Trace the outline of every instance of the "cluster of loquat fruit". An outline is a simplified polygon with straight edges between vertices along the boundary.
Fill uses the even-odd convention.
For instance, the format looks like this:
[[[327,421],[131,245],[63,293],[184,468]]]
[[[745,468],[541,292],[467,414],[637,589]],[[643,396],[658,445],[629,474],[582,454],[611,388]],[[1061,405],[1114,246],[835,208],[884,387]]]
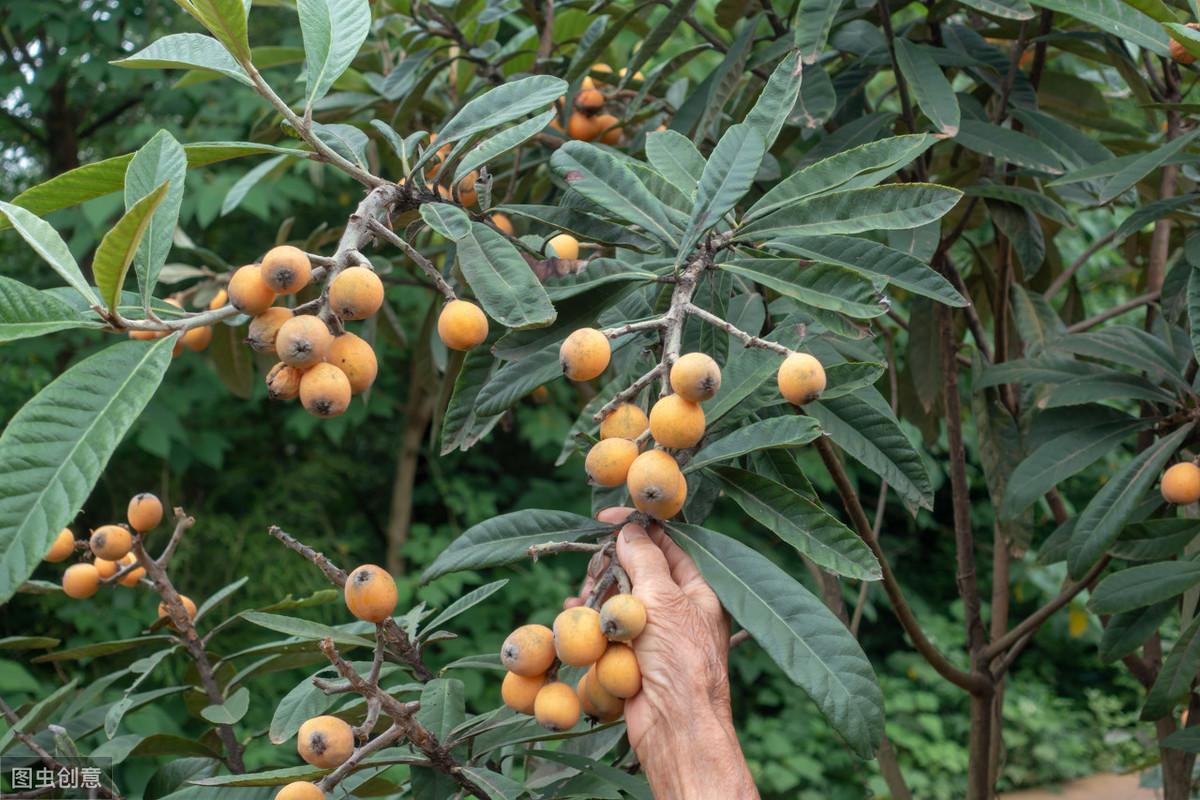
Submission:
[[[641,673],[632,643],[645,629],[647,614],[644,605],[633,594],[621,593],[608,598],[597,612],[593,607],[581,606],[564,610],[554,620],[552,628],[537,624],[527,624],[516,629],[505,640],[500,650],[501,662],[507,671],[501,687],[501,695],[505,704],[519,713],[532,714],[540,725],[556,733],[574,728],[582,713],[601,724],[613,721],[622,716],[625,701],[641,690]],[[560,665],[587,668],[574,687],[557,678]]]
[[[568,119],[565,133],[572,139],[590,142],[599,141],[610,146],[616,146],[621,142],[622,130],[618,117],[606,111],[606,103],[608,99],[605,94],[608,84],[602,80],[593,78],[589,75],[583,79],[579,90],[573,98],[572,111]],[[589,68],[591,73],[612,73],[612,68],[608,64],[598,63]],[[636,72],[634,78],[639,81],[645,80],[641,72]],[[627,70],[621,69],[617,77],[624,78]],[[559,131],[563,130],[557,121],[551,124]]]
[[[164,514],[163,506],[158,497],[150,493],[139,493],[130,499],[127,510],[127,524],[106,524],[92,530],[86,543],[93,560],[74,563],[64,571],[61,583],[64,594],[74,599],[86,599],[95,595],[103,583],[121,573],[116,582],[125,587],[136,587],[146,574],[145,566],[138,566],[138,557],[133,551],[136,537],[142,537],[160,524]],[[56,538],[44,558],[46,562],[57,563],[67,560],[77,549],[77,540],[71,528],[64,528]],[[195,603],[185,595],[179,596],[191,619],[195,617],[197,610]],[[158,620],[167,617],[168,613],[164,604],[158,606]]]
[[[1165,501],[1174,505],[1189,505],[1200,500],[1200,466],[1193,462],[1179,462],[1168,468],[1162,476],[1160,490]]]

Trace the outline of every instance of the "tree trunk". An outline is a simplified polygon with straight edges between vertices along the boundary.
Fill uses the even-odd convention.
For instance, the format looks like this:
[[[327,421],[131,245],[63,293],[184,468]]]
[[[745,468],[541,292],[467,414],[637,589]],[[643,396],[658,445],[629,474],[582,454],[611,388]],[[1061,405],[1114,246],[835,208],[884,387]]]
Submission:
[[[991,781],[990,758],[991,751],[993,706],[995,698],[994,690],[970,694],[970,727],[968,749],[968,768],[966,800],[990,800],[993,796],[993,785]]]
[[[1163,792],[1164,800],[1191,800],[1192,772],[1197,754],[1162,747],[1162,741],[1178,729],[1172,716],[1156,721],[1156,731],[1160,749]]]

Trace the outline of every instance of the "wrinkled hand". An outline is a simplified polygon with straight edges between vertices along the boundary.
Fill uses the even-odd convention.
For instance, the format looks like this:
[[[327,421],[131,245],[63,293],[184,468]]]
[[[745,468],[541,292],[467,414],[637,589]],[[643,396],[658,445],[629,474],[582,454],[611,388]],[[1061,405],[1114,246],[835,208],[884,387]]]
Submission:
[[[758,797],[733,730],[727,666],[730,626],[722,606],[690,557],[656,524],[646,530],[635,524],[624,525],[617,539],[617,558],[630,577],[633,593],[647,608],[647,626],[633,643],[642,675],[642,691],[626,702],[625,715],[630,743],[635,749],[657,798]],[[583,604],[606,565],[606,558],[593,558],[580,596],[566,600],[567,607]],[[600,521],[618,524],[633,512],[632,508],[609,508],[597,515]]]

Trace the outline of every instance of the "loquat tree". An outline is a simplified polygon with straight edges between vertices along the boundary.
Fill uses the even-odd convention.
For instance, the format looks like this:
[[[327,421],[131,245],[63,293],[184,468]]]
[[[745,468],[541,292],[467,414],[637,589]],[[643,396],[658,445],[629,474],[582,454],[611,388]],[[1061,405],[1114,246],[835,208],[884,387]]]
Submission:
[[[117,47],[99,55],[121,69],[184,69],[183,86],[216,79],[263,102],[250,140],[182,143],[165,128],[135,151],[79,165],[0,203],[2,220],[66,285],[43,290],[0,275],[0,342],[78,330],[96,344],[12,415],[0,437],[0,603],[20,592],[59,592],[83,602],[115,583],[162,599],[143,636],[62,650],[32,629],[5,648],[52,650],[34,660],[62,665],[142,648],[148,653],[111,679],[122,699],[97,706],[98,690],[70,683],[28,708],[0,707],[11,727],[0,754],[53,767],[66,758],[188,757],[156,785],[155,797],[238,795],[310,800],[328,795],[497,798],[650,796],[620,722],[625,702],[641,690],[636,641],[651,619],[616,554],[615,534],[626,521],[658,525],[691,557],[739,628],[732,640],[765,652],[859,759],[876,759],[889,797],[912,798],[886,723],[887,700],[858,638],[875,592],[912,649],[970,705],[970,738],[960,796],[989,799],[1003,776],[1005,682],[1044,624],[1065,608],[1101,623],[1100,657],[1123,662],[1147,691],[1140,715],[1155,726],[1161,784],[1168,800],[1189,798],[1200,737],[1196,426],[1200,248],[1187,223],[1197,212],[1195,58],[1200,52],[1194,0],[863,2],[459,3],[350,0],[176,0],[192,22],[140,49]],[[467,529],[423,570],[423,581],[571,552],[592,555],[592,589],[550,625],[524,624],[487,654],[433,665],[450,621],[505,589],[502,577],[440,609],[401,609],[390,560],[345,569],[278,526],[269,535],[318,569],[335,588],[211,620],[246,578],[207,598],[186,598],[171,580],[172,558],[195,520],[179,508],[157,558],[147,548],[166,515],[158,497],[134,495],[126,519],[78,536],[69,527],[173,362],[206,351],[234,392],[257,369],[263,393],[329,419],[368,399],[381,371],[375,335],[401,293],[423,297],[426,323],[410,333],[429,356],[432,434],[442,455],[483,446],[514,404],[551,381],[569,381],[577,417],[561,452],[593,486],[591,517],[558,508],[512,510]],[[221,257],[201,250],[179,225],[190,170],[265,155],[229,188],[222,209],[234,210],[253,187],[285,174],[336,175],[362,189],[339,218],[312,232],[284,227]],[[911,604],[888,550],[920,514],[954,543],[955,574],[937,575],[961,600],[962,641],[935,640]],[[84,264],[47,216],[116,193],[124,209]],[[128,712],[178,694],[207,730],[195,739],[121,731]],[[277,704],[251,688],[263,674],[321,665]],[[273,634],[247,651],[225,652],[220,635],[243,621]],[[1030,604],[1014,597],[1013,584],[1041,564],[1056,584]],[[496,704],[468,710],[462,674],[486,670]],[[342,597],[349,617],[334,627],[288,613]],[[302,47],[250,40],[249,19],[263,14]],[[175,655],[189,664],[182,683],[150,689],[146,683]],[[244,724],[252,703],[275,704],[267,731]],[[780,566],[782,547],[808,567],[796,575]],[[173,252],[205,262],[205,268],[171,269]],[[275,757],[244,758],[259,743]]]

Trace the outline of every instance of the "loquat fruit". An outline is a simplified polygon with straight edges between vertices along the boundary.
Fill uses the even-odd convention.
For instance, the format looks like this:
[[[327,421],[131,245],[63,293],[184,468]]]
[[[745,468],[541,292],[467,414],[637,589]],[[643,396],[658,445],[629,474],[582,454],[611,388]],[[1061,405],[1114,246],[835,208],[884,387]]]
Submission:
[[[213,337],[213,330],[211,326],[202,326],[200,327],[192,328],[185,332],[181,338],[179,344],[185,348],[194,352],[200,352],[206,349],[209,345]]]
[[[501,694],[503,702],[510,708],[522,714],[533,714],[535,700],[537,695],[546,682],[544,674],[540,674],[532,676],[523,676],[510,671],[506,673],[501,686]]]
[[[324,800],[325,794],[318,786],[313,783],[305,781],[295,781],[285,785],[274,795],[274,800]]]
[[[575,108],[586,113],[590,113],[598,111],[604,106],[605,98],[603,94],[598,90],[594,88],[584,88],[576,94],[574,101]]]
[[[374,351],[370,344],[360,337],[350,332],[346,332],[334,338],[326,355],[326,360],[345,373],[350,384],[352,395],[357,395],[367,390],[375,381],[378,371],[378,362]]]
[[[582,328],[574,331],[565,339],[560,347],[560,362],[565,377],[575,381],[587,381],[597,377],[605,371],[611,359],[611,346],[606,336],[599,330],[592,328]]]
[[[104,525],[92,532],[89,542],[89,546],[95,556],[113,561],[121,559],[131,550],[133,541],[131,532],[123,527],[116,525]]]
[[[1169,40],[1169,54],[1172,59],[1179,63],[1186,65],[1190,65],[1196,61],[1196,57],[1181,43],[1173,39]],[[1188,23],[1187,28],[1196,29],[1200,28],[1200,24],[1196,23]]]
[[[331,308],[338,317],[344,320],[362,320],[374,315],[382,305],[384,297],[384,288],[382,282],[373,270],[365,267],[355,266],[346,269],[339,273],[329,286],[328,300]]]
[[[132,497],[127,508],[127,519],[132,529],[142,533],[151,530],[161,523],[164,513],[162,502],[152,493],[143,492]]]
[[[324,360],[334,338],[325,322],[315,315],[299,315],[287,320],[280,326],[275,339],[275,348],[280,359],[285,364],[302,369],[306,369]]]
[[[487,338],[489,327],[488,319],[482,309],[468,301],[456,299],[448,302],[441,311],[437,323],[438,335],[445,345],[452,350],[464,351],[479,345]]]
[[[300,379],[299,396],[304,408],[314,415],[320,417],[334,417],[344,413],[348,406],[352,395],[350,383],[345,373],[331,364],[319,363],[307,370]]]
[[[539,724],[548,730],[558,732],[569,730],[578,723],[581,711],[580,701],[574,689],[560,680],[546,684],[536,695],[534,706],[534,714]]]
[[[586,673],[581,677],[576,690],[584,713],[602,723],[612,722],[620,717],[624,709],[624,700],[615,696],[608,692],[601,686],[596,678],[596,666],[592,665]]]
[[[266,382],[268,389],[269,399],[286,401],[295,399],[299,395],[300,385],[304,371],[282,363],[276,363],[266,375]]]
[[[225,288],[220,288],[214,295],[207,306],[208,310],[216,310],[225,306],[229,301],[228,293]]]
[[[613,70],[607,63],[596,63],[591,66],[589,72],[594,73],[606,73],[611,77]],[[604,81],[598,78],[593,78],[596,85],[607,85]]]
[[[600,611],[601,627],[606,637],[612,641],[629,642],[637,638],[645,628],[647,617],[645,606],[638,598],[631,594],[621,593],[609,598],[602,606]]]
[[[681,510],[687,495],[687,483],[675,459],[662,449],[652,449],[640,454],[630,467],[626,483],[635,506],[644,513],[658,519],[670,519]]]
[[[273,306],[253,318],[248,327],[246,342],[255,351],[265,353],[275,353],[277,336],[280,328],[294,316],[293,311],[289,308],[278,306]]]
[[[260,314],[273,304],[277,295],[265,282],[262,277],[260,267],[252,264],[244,266],[235,271],[228,284],[228,294],[231,304],[241,312],[252,315]]]
[[[297,749],[302,759],[314,766],[327,769],[339,766],[349,758],[354,749],[354,736],[350,725],[342,719],[329,715],[322,715],[308,720],[301,725],[298,732]]]
[[[1161,481],[1161,494],[1166,502],[1177,505],[1187,505],[1200,500],[1200,467],[1190,462],[1181,462],[1172,466],[1165,471]]]
[[[597,131],[596,135],[605,144],[611,146],[615,146],[619,144],[622,134],[622,129],[619,125],[620,121],[615,115],[605,113],[594,116],[594,123]]]
[[[645,77],[641,71],[636,71],[633,76],[634,80],[640,81],[644,81]],[[618,72],[618,77],[624,79],[628,72],[627,68],[621,68]]]
[[[73,532],[68,528],[63,528],[54,540],[44,558],[45,561],[55,563],[66,560],[75,550],[75,538]]]
[[[129,571],[118,580],[121,585],[127,587],[136,587],[145,573],[145,568],[139,566]],[[121,559],[119,563],[122,567],[133,565],[137,561],[137,557],[131,552]]]
[[[289,245],[282,245],[273,248],[263,257],[260,267],[263,282],[275,293],[281,295],[291,295],[304,288],[311,280],[311,263],[307,254],[299,248]]]
[[[499,230],[509,236],[514,236],[514,229],[510,219],[505,214],[499,213],[494,213],[489,218],[492,224]]]
[[[194,620],[197,613],[197,606],[190,598],[180,593],[179,598],[188,616],[188,620]],[[169,613],[165,603],[159,602],[157,609],[157,615],[159,619],[165,618],[169,618]],[[172,620],[168,625],[174,629],[175,625]]]
[[[782,396],[793,405],[801,406],[817,399],[826,387],[826,375],[823,367],[815,357],[806,353],[791,353],[783,362],[778,370],[777,381]]]
[[[600,440],[589,451],[585,460],[585,470],[592,484],[604,487],[616,487],[624,483],[630,466],[638,456],[639,448],[632,440],[623,438],[609,438]]]
[[[99,588],[100,575],[96,567],[90,563],[78,563],[70,566],[65,570],[62,580],[62,587],[65,594],[74,599],[84,599],[93,596]]]
[[[601,440],[614,437],[635,440],[647,430],[649,423],[646,413],[638,406],[632,403],[622,403],[615,408],[602,421],[598,429]]]
[[[555,652],[553,632],[547,626],[536,624],[527,624],[517,628],[506,638],[501,648],[501,662],[507,670],[523,677],[532,677],[544,674],[554,662]]]
[[[378,624],[391,617],[398,601],[398,593],[394,579],[387,571],[375,565],[368,564],[359,566],[348,575],[344,589],[345,602],[351,613],[358,619]]]
[[[476,205],[478,200],[478,196],[476,188],[476,183],[479,179],[479,175],[477,171],[473,171],[462,178],[457,187],[459,201],[461,205],[468,207]]]
[[[578,260],[580,250],[578,241],[574,236],[565,233],[561,233],[549,239],[548,244],[550,248],[550,252],[558,258],[568,260]]]
[[[695,446],[703,437],[705,430],[705,415],[699,404],[686,399],[678,394],[671,394],[659,399],[651,409],[649,416],[649,424],[651,435],[660,446],[672,448],[689,448]]]
[[[107,579],[113,576],[119,570],[119,562],[100,558],[96,558],[93,562],[98,574],[101,579]]]
[[[641,687],[641,674],[634,650],[627,644],[616,642],[610,645],[595,665],[595,676],[599,686],[614,696],[624,699],[630,698],[637,694]]]
[[[142,341],[160,339],[168,334],[164,331],[131,330],[127,332],[130,339]]]
[[[715,360],[706,354],[699,352],[693,352],[680,356],[672,366],[669,374],[670,384],[676,394],[691,402],[698,403],[711,399],[719,390],[721,383],[721,371]]]
[[[571,666],[584,667],[596,662],[604,653],[608,643],[601,629],[599,613],[595,609],[584,606],[579,606],[561,611],[553,623],[554,646],[560,661]]]
[[[576,110],[568,117],[567,132],[570,138],[583,141],[591,142],[599,135],[601,131],[595,118],[586,115]]]

